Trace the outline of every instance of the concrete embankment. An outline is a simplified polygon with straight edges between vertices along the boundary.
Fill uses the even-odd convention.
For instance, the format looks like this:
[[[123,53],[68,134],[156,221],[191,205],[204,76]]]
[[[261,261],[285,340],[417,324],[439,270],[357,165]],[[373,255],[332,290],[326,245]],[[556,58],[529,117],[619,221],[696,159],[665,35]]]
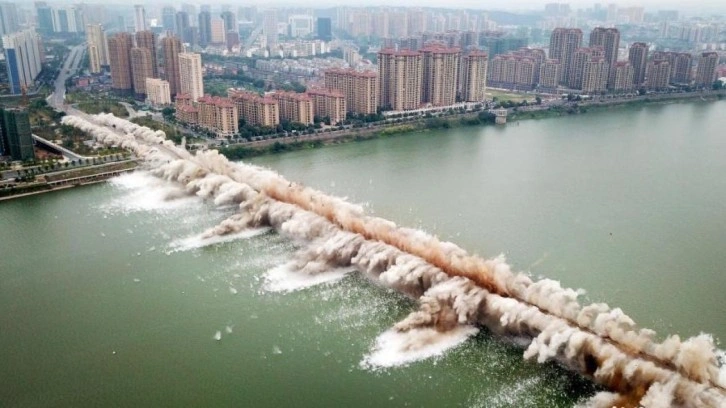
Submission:
[[[32,182],[8,183],[0,187],[0,201],[32,195],[61,190],[69,188],[102,182],[126,172],[133,171],[138,165],[136,161],[132,160],[125,160],[127,161],[118,162],[44,174],[36,176],[36,180]]]

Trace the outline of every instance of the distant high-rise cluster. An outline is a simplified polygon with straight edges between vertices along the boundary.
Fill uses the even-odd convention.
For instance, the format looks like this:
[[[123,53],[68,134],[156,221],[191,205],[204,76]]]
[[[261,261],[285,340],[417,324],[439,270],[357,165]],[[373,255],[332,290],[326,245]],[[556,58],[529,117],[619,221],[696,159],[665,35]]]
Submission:
[[[4,52],[10,91],[14,94],[20,94],[23,89],[33,85],[42,68],[42,45],[39,37],[33,29],[28,29],[2,36],[2,43]]]
[[[40,1],[35,3],[37,18],[37,25],[38,31],[42,34],[65,33],[82,33],[85,29],[86,14],[85,10],[86,6],[82,4],[65,7],[53,7],[49,6],[44,2]]]
[[[385,49],[378,52],[379,106],[385,109],[391,109],[396,111],[417,109],[423,106],[451,106],[457,101],[457,95],[464,100],[471,100],[477,97],[482,97],[477,101],[483,101],[484,89],[486,85],[486,55],[477,50],[464,54],[465,66],[460,75],[462,55],[461,50],[440,45],[430,45],[417,51]]]

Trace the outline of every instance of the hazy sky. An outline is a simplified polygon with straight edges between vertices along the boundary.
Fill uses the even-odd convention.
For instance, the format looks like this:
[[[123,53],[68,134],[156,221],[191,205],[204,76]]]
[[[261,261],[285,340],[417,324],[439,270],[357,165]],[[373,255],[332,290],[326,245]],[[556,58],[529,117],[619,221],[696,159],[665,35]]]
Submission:
[[[197,4],[207,4],[217,7],[221,5],[269,7],[297,7],[324,8],[336,6],[391,6],[459,8],[469,8],[473,9],[523,11],[528,10],[543,10],[546,3],[560,2],[570,4],[572,9],[588,8],[599,2],[602,6],[613,3],[620,7],[637,6],[643,6],[648,11],[655,11],[661,9],[674,9],[684,12],[688,15],[711,13],[726,13],[726,0],[614,0],[603,0],[599,1],[589,0],[508,0],[503,1],[477,0],[332,0],[132,0],[128,2],[121,2],[117,0],[110,0],[106,4],[117,6],[123,5],[130,7],[134,4],[156,5],[160,6],[169,5],[179,7],[182,3]],[[77,0],[48,0],[49,3],[77,3]],[[87,4],[104,3],[100,0],[85,0]],[[21,0],[21,2],[27,1],[29,5],[33,4],[28,0]]]

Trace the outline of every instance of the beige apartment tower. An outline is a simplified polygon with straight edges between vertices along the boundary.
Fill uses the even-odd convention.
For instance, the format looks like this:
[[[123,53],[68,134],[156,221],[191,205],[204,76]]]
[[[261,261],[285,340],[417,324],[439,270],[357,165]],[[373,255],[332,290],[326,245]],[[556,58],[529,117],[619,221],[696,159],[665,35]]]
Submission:
[[[461,61],[459,87],[459,91],[460,99],[465,102],[481,102],[485,100],[486,96],[488,56],[487,52],[477,51],[472,51],[462,56]]]
[[[553,90],[557,88],[559,84],[559,79],[561,76],[561,64],[559,60],[553,59],[547,59],[540,65],[539,86],[542,88]]]
[[[180,92],[189,94],[195,103],[203,94],[203,74],[200,54],[192,53],[179,53],[179,60],[180,82]]]
[[[615,63],[611,77],[613,80],[612,90],[615,92],[628,92],[633,90],[634,84],[633,85],[634,71],[632,65],[627,61],[620,61]]]
[[[699,58],[695,78],[695,85],[701,87],[710,87],[714,83],[716,76],[716,68],[718,64],[719,58],[718,54],[715,52],[703,52]]]
[[[379,106],[396,111],[413,110],[419,108],[421,104],[421,93],[423,81],[423,58],[421,53],[407,50],[401,51],[388,49],[378,52],[379,86]]]
[[[86,27],[86,37],[88,49],[90,72],[93,74],[97,74],[102,72],[102,68],[109,65],[108,45],[106,36],[102,25],[98,24],[88,24]]]
[[[177,93],[181,93],[181,90],[179,60],[179,54],[183,52],[181,41],[175,36],[170,36],[162,39],[161,42],[162,51],[164,62],[164,72],[166,80],[169,82],[169,87],[172,97],[176,97]]]
[[[377,74],[369,71],[365,72],[361,72],[350,69],[333,69],[325,71],[324,75],[325,87],[331,90],[338,90],[344,94],[347,112],[367,115],[376,113],[378,106],[379,86]]]
[[[549,58],[560,60],[561,66],[561,74],[560,83],[568,83],[571,74],[570,73],[575,51],[582,46],[583,33],[580,29],[572,28],[555,28],[552,33],[550,39]]]
[[[148,103],[156,107],[170,105],[171,101],[170,87],[168,81],[163,80],[156,78],[146,78],[145,84],[147,99],[147,103]]]
[[[423,103],[428,103],[434,106],[448,106],[453,105],[456,101],[457,87],[457,81],[459,77],[459,69],[460,49],[434,46],[430,46],[419,51],[423,54],[423,85],[421,98]]]
[[[647,88],[653,90],[662,90],[668,87],[670,80],[670,74],[671,70],[670,63],[666,60],[653,60],[647,64]]]

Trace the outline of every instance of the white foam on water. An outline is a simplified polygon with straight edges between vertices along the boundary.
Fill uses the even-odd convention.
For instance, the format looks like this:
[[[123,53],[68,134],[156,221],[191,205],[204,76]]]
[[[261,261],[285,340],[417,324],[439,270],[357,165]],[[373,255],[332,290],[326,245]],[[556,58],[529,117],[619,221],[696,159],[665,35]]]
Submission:
[[[264,290],[270,292],[291,292],[323,284],[330,284],[338,281],[342,279],[349,273],[355,271],[351,268],[337,268],[324,272],[311,275],[300,272],[293,269],[290,263],[288,263],[268,270],[263,276],[264,281],[263,286]]]
[[[215,335],[213,336],[214,340],[219,341],[221,340],[222,336],[222,335],[221,331],[216,331]]]
[[[160,179],[146,172],[134,172],[121,175],[110,180],[111,185],[127,193],[101,208],[111,211],[137,212],[146,211],[168,211],[178,209],[201,200],[196,197],[187,195],[182,188]]]
[[[717,352],[717,358],[721,364],[717,381],[719,386],[726,389],[726,351],[718,349]]]
[[[509,383],[497,389],[491,390],[479,395],[474,402],[469,405],[473,408],[495,408],[518,407],[525,407],[536,406],[537,402],[533,400],[531,390],[536,388],[541,387],[541,377],[529,377],[513,383]]]
[[[461,345],[470,337],[478,333],[479,329],[469,325],[458,327],[450,331],[440,332],[432,328],[416,328],[405,332],[401,332],[391,329],[378,336],[371,352],[360,363],[360,368],[373,370],[408,365],[414,362],[441,356],[451,349]]]
[[[266,227],[264,228],[258,228],[243,230],[239,232],[222,236],[216,235],[209,237],[204,237],[204,234],[199,234],[185,238],[176,240],[170,243],[169,246],[171,248],[169,252],[182,252],[201,248],[213,245],[235,241],[236,240],[252,238],[266,233],[271,229]]]

